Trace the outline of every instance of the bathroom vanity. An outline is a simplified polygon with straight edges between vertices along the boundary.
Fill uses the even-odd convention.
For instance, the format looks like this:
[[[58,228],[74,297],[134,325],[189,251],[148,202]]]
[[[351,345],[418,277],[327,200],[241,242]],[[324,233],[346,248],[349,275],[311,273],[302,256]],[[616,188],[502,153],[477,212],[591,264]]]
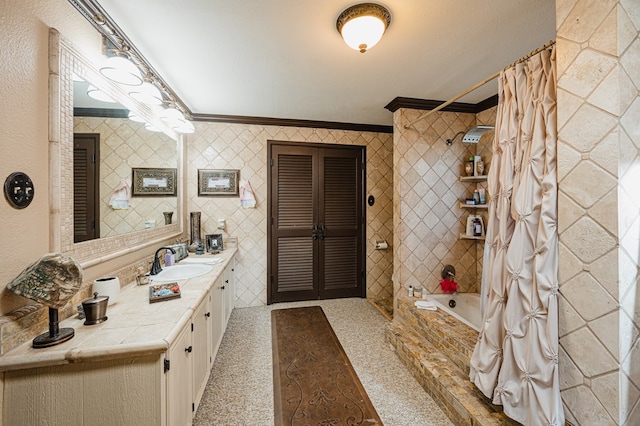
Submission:
[[[107,308],[108,321],[87,327],[77,316],[61,322],[60,326],[75,328],[75,338],[51,348],[33,349],[28,342],[0,357],[0,373],[2,377],[2,425],[28,424],[81,425],[186,425],[191,423],[208,379],[209,374],[234,304],[235,279],[234,274],[236,248],[231,248],[216,255],[223,262],[209,266],[213,269],[204,275],[179,281],[182,297],[149,304],[149,288],[132,283],[122,289],[117,303]]]

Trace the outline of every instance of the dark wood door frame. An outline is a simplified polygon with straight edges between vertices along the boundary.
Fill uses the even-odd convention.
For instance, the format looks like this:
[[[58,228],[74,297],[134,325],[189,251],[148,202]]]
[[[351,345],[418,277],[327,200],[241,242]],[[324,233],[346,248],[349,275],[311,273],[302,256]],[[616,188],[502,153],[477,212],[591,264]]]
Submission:
[[[273,236],[273,228],[272,203],[274,195],[273,193],[272,170],[273,147],[277,146],[318,148],[323,149],[361,149],[362,163],[360,167],[361,171],[361,183],[358,189],[358,201],[360,205],[361,219],[358,253],[358,270],[361,271],[361,289],[359,297],[366,297],[367,286],[365,269],[366,265],[366,252],[365,248],[366,240],[366,211],[365,207],[366,203],[366,147],[362,146],[312,143],[268,140],[268,156],[267,160],[270,167],[268,174],[268,193],[267,201],[268,205],[267,230],[267,304],[274,303],[272,292],[273,288],[274,267],[272,266],[273,248],[272,240]]]

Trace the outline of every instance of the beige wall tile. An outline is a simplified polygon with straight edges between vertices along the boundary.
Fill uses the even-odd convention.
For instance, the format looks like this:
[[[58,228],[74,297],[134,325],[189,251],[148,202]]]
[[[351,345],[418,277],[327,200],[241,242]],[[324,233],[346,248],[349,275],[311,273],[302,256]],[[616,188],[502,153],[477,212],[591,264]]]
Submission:
[[[239,245],[237,273],[237,306],[261,306],[267,303],[267,171],[267,140],[337,144],[360,145],[366,147],[367,165],[367,182],[366,195],[374,195],[376,202],[373,207],[366,206],[367,298],[392,298],[393,223],[393,203],[392,138],[391,134],[304,128],[214,123],[196,123],[196,133],[189,136],[187,146],[187,212],[201,211],[203,233],[218,233],[216,219],[224,218],[228,227],[222,232],[224,236],[238,237]],[[257,209],[242,209],[237,198],[198,197],[197,192],[197,169],[239,169],[241,178],[249,180],[257,200]],[[390,249],[383,251],[374,250],[376,240],[387,240],[391,245]]]

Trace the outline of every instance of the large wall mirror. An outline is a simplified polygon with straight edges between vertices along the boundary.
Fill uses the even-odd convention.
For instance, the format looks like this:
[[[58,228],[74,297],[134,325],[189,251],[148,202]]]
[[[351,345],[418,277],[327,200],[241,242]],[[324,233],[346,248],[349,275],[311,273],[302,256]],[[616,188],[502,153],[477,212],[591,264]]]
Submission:
[[[164,212],[173,222],[177,207],[177,194],[168,196],[163,191],[158,195],[151,194],[146,196],[131,197],[133,168],[153,169],[159,172],[177,169],[178,164],[177,141],[162,132],[150,130],[144,121],[129,119],[130,110],[118,102],[107,99],[94,99],[87,94],[96,88],[92,84],[76,75],[73,84],[74,184],[74,242],[120,235],[164,225]]]
[[[50,249],[71,255],[85,267],[182,234],[183,143],[181,137],[163,124],[150,108],[131,99],[123,88],[106,79],[54,29],[50,30],[50,202],[51,206]],[[113,196],[123,184],[132,184],[132,168],[143,169],[176,170],[176,194],[131,197],[129,203],[113,203]],[[71,167],[79,164],[78,152],[93,144],[97,152],[88,155],[88,164],[95,157],[95,173],[84,183],[78,176],[83,167]],[[88,101],[85,95],[89,85],[96,87],[114,101],[102,104]],[[149,130],[147,124],[127,118],[131,111],[161,132]],[[77,221],[88,205],[94,210],[83,225]],[[83,226],[97,230],[92,235],[84,236]],[[172,224],[165,224],[165,212],[172,212]],[[82,205],[84,198],[87,205]]]

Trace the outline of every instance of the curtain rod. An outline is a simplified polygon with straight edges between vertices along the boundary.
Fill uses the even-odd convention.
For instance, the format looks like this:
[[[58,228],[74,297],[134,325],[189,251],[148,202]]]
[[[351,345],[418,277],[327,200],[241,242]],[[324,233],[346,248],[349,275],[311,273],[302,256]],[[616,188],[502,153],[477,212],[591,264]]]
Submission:
[[[419,121],[451,104],[460,98],[470,93],[498,77],[502,71],[517,64],[524,62],[533,56],[547,49],[555,44],[556,40],[551,40],[551,41],[519,59],[518,60],[487,78],[447,101],[437,106],[437,107],[422,114],[416,119],[404,126],[405,129],[408,129]]]

